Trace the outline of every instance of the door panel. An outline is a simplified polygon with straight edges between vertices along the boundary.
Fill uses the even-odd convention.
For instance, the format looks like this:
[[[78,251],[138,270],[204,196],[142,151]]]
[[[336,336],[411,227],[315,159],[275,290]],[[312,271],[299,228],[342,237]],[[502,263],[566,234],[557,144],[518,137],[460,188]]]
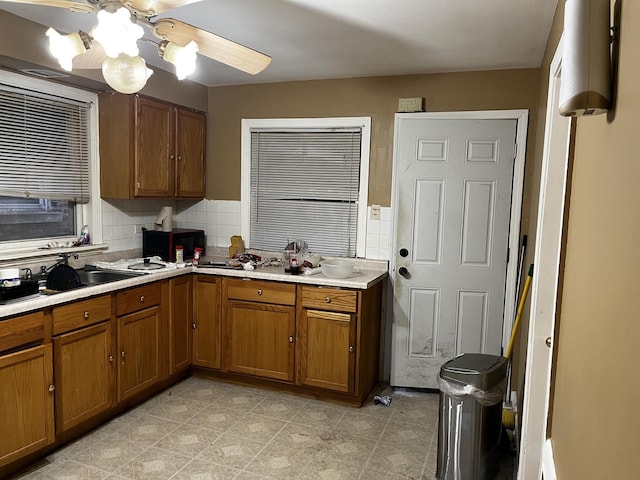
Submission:
[[[433,119],[417,115],[399,117],[397,123],[395,161],[395,264],[398,275],[393,277],[394,287],[391,376],[392,385],[428,388],[438,388],[436,377],[443,363],[461,353],[483,353],[500,354],[501,348],[515,147],[517,120],[489,119]],[[398,254],[403,247],[411,253],[405,257]]]
[[[112,407],[114,395],[114,370],[113,345],[111,324],[107,321],[100,324],[75,331],[54,338],[54,356],[56,372],[56,424],[58,433],[64,431]]]
[[[118,343],[119,349],[118,392],[118,401],[121,401],[151,386],[160,380],[161,375],[160,354],[160,332],[161,312],[159,307],[154,307],[118,318]]]

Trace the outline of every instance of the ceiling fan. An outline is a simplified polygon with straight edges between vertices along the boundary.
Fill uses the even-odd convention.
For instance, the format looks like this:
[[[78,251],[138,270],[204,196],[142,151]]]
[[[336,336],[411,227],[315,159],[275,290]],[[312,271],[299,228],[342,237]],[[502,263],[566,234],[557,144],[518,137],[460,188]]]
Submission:
[[[47,32],[51,52],[57,57],[62,68],[71,71],[72,64],[78,68],[101,68],[108,84],[121,93],[134,93],[143,88],[152,72],[140,56],[137,46],[138,40],[156,43],[143,37],[144,30],[140,25],[147,27],[159,41],[158,52],[163,59],[175,65],[178,79],[184,78],[195,69],[196,52],[212,59],[253,75],[260,73],[270,64],[272,57],[212,33],[173,18],[154,18],[160,14],[175,8],[198,2],[201,0],[87,0],[83,2],[71,0],[2,0],[7,2],[64,8],[75,12],[96,14],[99,22],[88,32],[79,32],[63,35],[50,28]]]

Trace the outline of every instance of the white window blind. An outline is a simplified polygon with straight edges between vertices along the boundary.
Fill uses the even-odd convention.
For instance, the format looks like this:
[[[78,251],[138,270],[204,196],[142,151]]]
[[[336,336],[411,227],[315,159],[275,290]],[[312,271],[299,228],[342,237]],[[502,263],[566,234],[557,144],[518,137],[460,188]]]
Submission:
[[[90,184],[89,153],[90,146],[89,131],[89,118],[90,104],[4,85],[0,85],[0,195],[4,196],[73,201],[77,203],[88,203],[91,195]]]
[[[307,241],[310,251],[327,255],[352,257],[356,255],[357,218],[360,181],[361,139],[362,133],[360,128],[339,128],[331,129],[277,130],[251,129],[251,183],[250,188],[251,216],[250,223],[252,248],[275,251],[283,250],[288,241],[299,239]]]

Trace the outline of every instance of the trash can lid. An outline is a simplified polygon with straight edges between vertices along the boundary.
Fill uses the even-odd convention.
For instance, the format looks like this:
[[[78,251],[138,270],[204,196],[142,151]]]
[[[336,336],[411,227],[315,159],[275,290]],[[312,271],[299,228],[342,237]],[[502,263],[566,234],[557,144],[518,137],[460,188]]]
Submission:
[[[505,357],[485,354],[463,354],[445,363],[441,368],[440,373],[440,377],[445,380],[457,382],[464,385],[471,385],[481,390],[485,391],[499,384],[504,378],[506,374],[508,360]]]

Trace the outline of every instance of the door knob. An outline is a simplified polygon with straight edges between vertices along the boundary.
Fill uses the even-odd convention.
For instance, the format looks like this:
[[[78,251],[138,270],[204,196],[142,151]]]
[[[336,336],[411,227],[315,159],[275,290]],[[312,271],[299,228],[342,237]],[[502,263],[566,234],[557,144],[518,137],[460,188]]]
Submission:
[[[552,345],[552,341],[551,337],[547,337],[545,340],[545,343],[547,347],[551,347]]]
[[[403,277],[408,279],[410,276],[410,274],[407,268],[403,266],[398,269],[398,273]]]

